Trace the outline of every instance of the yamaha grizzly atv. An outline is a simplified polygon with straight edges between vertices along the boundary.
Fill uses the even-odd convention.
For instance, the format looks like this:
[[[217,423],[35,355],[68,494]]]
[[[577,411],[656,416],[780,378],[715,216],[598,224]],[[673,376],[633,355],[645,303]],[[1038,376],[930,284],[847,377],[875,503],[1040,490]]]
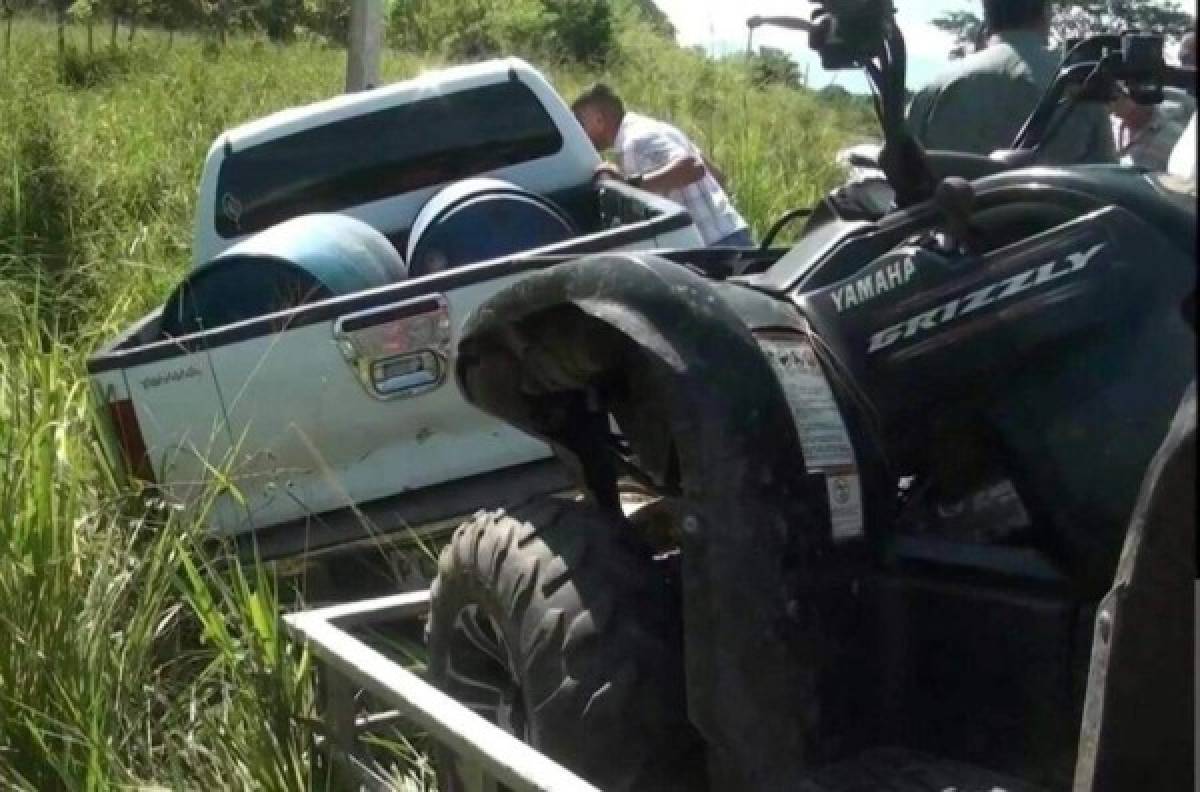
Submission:
[[[811,213],[801,239],[790,249],[607,255],[565,261],[520,281],[482,305],[465,326],[454,355],[458,385],[472,403],[549,443],[577,477],[580,499],[540,499],[508,512],[482,513],[459,528],[441,557],[428,630],[432,676],[442,688],[605,790],[1182,789],[1192,774],[1191,586],[1194,575],[1195,198],[1168,178],[1127,167],[1030,167],[1066,102],[1104,100],[1117,80],[1148,102],[1169,82],[1195,93],[1194,75],[1164,66],[1161,37],[1129,35],[1079,44],[1011,150],[987,159],[920,150],[903,122],[905,44],[883,0],[826,0],[811,41],[829,68],[865,67],[879,93],[889,206],[838,190]],[[620,493],[630,485],[654,499],[626,517]],[[449,760],[440,762],[443,790],[464,788]]]

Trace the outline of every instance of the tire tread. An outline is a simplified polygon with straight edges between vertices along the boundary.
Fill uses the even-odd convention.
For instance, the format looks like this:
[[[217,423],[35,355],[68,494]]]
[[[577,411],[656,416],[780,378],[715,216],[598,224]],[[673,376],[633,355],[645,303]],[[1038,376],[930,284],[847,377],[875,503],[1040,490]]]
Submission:
[[[681,648],[678,644],[677,603],[652,561],[621,536],[626,526],[585,504],[560,498],[539,498],[510,511],[479,512],[458,529],[439,559],[439,573],[431,590],[431,612],[428,630],[431,677],[454,695],[449,653],[456,615],[464,606],[479,605],[499,626],[524,692],[533,745],[607,791],[691,789],[684,774],[666,768],[694,754],[699,741],[686,719]]]

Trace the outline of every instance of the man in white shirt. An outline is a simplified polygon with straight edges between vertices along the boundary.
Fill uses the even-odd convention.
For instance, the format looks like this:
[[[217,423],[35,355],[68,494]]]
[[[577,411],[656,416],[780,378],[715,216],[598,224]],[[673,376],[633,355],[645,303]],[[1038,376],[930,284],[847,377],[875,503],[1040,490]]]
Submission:
[[[615,149],[620,165],[619,169],[605,162],[597,168],[596,178],[615,178],[664,196],[686,207],[707,246],[752,247],[753,243],[747,223],[733,206],[723,187],[724,178],[684,133],[672,125],[626,110],[620,98],[605,84],[596,84],[572,103],[572,110],[597,150]]]

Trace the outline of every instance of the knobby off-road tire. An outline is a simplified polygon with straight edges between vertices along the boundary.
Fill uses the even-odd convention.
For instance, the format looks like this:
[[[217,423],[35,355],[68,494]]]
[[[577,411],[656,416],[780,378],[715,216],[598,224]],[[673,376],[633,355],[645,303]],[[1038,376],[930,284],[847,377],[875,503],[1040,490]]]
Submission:
[[[481,512],[459,528],[442,554],[432,590],[428,634],[431,679],[444,691],[605,791],[702,789],[704,763],[699,738],[686,719],[680,620],[677,606],[661,573],[629,536],[627,527],[589,506],[560,498],[541,498],[510,512]],[[442,790],[456,791],[452,769],[444,756],[438,762]]]

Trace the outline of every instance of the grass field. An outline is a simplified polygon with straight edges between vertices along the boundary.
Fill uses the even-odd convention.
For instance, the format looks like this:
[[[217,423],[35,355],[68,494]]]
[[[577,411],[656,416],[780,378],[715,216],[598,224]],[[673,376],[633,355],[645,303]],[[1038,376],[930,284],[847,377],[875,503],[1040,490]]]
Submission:
[[[90,350],[160,301],[187,265],[195,187],[207,146],[222,129],[274,110],[332,95],[341,89],[344,53],[312,43],[282,47],[242,38],[216,54],[196,39],[145,34],[129,48],[56,58],[53,28],[18,20],[0,88],[0,530],[0,788],[37,790],[133,788],[298,790],[325,787],[309,760],[307,719],[314,715],[310,659],[284,641],[277,616],[282,593],[265,573],[232,565],[219,568],[195,547],[195,526],[183,524],[169,504],[147,504],[110,475],[92,429],[82,364]],[[737,204],[760,233],[783,209],[810,203],[835,181],[834,149],[871,128],[863,117],[824,107],[810,95],[781,88],[755,91],[737,65],[713,63],[633,31],[622,42],[622,55],[604,75],[542,63],[564,96],[602,75],[622,92],[631,106],[676,121],[694,136],[731,178]],[[436,64],[426,57],[390,53],[383,64],[387,80],[399,79]],[[428,769],[410,756],[409,783],[427,789]],[[70,42],[82,48],[82,31],[74,30]]]

